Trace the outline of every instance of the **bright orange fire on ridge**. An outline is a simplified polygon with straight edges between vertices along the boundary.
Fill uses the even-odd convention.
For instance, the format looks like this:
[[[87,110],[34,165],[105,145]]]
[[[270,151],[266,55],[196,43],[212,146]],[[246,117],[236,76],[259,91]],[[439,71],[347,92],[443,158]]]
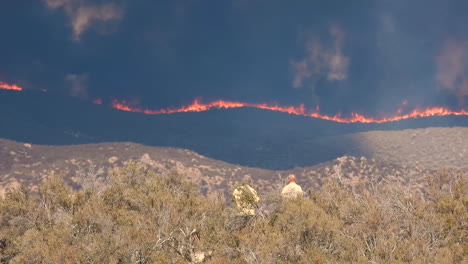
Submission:
[[[256,103],[241,102],[224,100],[220,100],[204,103],[196,98],[191,104],[176,108],[168,108],[156,110],[144,109],[140,107],[135,103],[125,101],[113,100],[109,106],[120,110],[154,115],[161,114],[168,114],[186,112],[198,112],[207,111],[213,109],[226,109],[246,107],[262,109],[286,113],[291,114],[316,118],[333,121],[341,123],[381,123],[390,122],[413,118],[419,118],[435,116],[444,116],[455,115],[457,116],[468,115],[468,110],[464,110],[454,111],[444,107],[430,107],[422,109],[415,109],[407,113],[403,113],[403,107],[407,106],[408,101],[404,101],[394,115],[380,118],[373,117],[353,112],[349,116],[343,117],[340,113],[332,116],[330,115],[321,114],[318,107],[314,109],[306,109],[304,104],[297,106],[282,106],[278,104]],[[0,81],[0,89],[22,91],[25,89],[15,84],[10,84]],[[91,102],[97,104],[103,104],[102,99],[96,99]],[[44,89],[40,90],[44,92],[48,92]]]
[[[24,89],[15,84],[8,84],[0,81],[0,89],[11,90],[21,91]]]
[[[468,110],[453,111],[447,108],[441,107],[431,107],[423,109],[415,109],[408,113],[404,114],[401,108],[397,110],[395,115],[381,118],[376,118],[357,113],[352,113],[347,117],[342,117],[340,113],[333,116],[321,114],[318,107],[314,109],[306,109],[304,105],[302,104],[298,106],[283,106],[276,104],[269,104],[259,103],[261,104],[219,100],[207,103],[203,103],[196,99],[189,105],[176,108],[170,108],[155,110],[144,109],[124,101],[113,100],[111,106],[114,108],[126,111],[143,113],[146,114],[167,114],[185,112],[200,112],[212,109],[225,109],[247,107],[262,109],[287,113],[296,115],[316,118],[343,123],[381,123],[390,122],[413,118],[418,118],[435,116],[462,115],[468,115]],[[402,105],[407,105],[406,100]]]

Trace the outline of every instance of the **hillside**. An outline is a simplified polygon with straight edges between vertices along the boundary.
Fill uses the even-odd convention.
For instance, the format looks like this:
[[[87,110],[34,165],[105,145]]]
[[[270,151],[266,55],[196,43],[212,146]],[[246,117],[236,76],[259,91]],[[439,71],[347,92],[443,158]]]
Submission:
[[[388,164],[392,164],[400,166],[413,167],[428,169],[456,168],[464,170],[468,170],[468,127],[431,127],[433,128],[415,129],[408,129],[393,131],[371,131],[337,136],[325,137],[312,141],[306,143],[302,148],[311,148],[323,145],[328,145],[340,147],[347,153],[351,155],[371,157]]]
[[[19,93],[8,91],[0,91],[0,137],[20,142],[27,142],[37,145],[66,145],[113,142],[134,142],[149,146],[170,147],[189,149],[207,157],[245,166],[277,170],[287,170],[296,167],[312,166],[335,159],[344,155],[362,156],[367,154],[367,149],[363,149],[360,143],[342,136],[369,131],[397,131],[405,129],[418,129],[432,127],[464,127],[468,122],[468,116],[458,116],[436,117],[406,120],[381,124],[344,124],[323,120],[251,108],[215,110],[196,113],[182,113],[166,115],[147,115],[122,111],[57,94],[28,91]],[[403,137],[409,137],[407,141],[412,139],[409,135],[403,133]],[[323,140],[328,137],[333,137],[327,143]]]
[[[52,146],[23,143],[0,139],[0,185],[3,191],[21,183],[33,189],[46,178],[53,174],[63,175],[68,183],[75,187],[79,187],[79,178],[91,174],[99,174],[103,178],[108,170],[130,160],[139,161],[163,175],[175,170],[194,182],[199,186],[204,194],[221,191],[228,197],[236,183],[246,174],[251,175],[257,187],[263,191],[278,190],[283,183],[285,176],[290,173],[298,174],[299,183],[306,188],[316,188],[322,184],[324,179],[331,177],[337,177],[347,185],[352,186],[362,183],[375,183],[384,179],[408,184],[418,189],[425,189],[424,177],[434,171],[446,168],[467,171],[468,157],[468,128],[455,127],[457,128],[431,128],[394,131],[374,131],[324,138],[319,142],[313,142],[301,148],[311,147],[318,155],[322,149],[317,144],[338,146],[350,154],[312,166],[298,167],[288,170],[272,170],[242,166],[208,158],[190,150],[166,147],[155,147],[132,143],[104,143],[62,146]],[[101,172],[97,173],[101,167]]]
[[[19,182],[34,189],[42,180],[51,175],[58,174],[63,175],[68,183],[75,187],[79,177],[89,174],[96,174],[101,167],[106,175],[108,169],[118,166],[129,160],[140,161],[153,169],[158,173],[165,174],[173,170],[177,170],[196,183],[206,187],[205,192],[209,189],[223,189],[232,186],[233,182],[247,174],[252,174],[260,178],[267,178],[274,172],[268,170],[236,166],[228,163],[207,158],[189,150],[183,149],[160,147],[150,147],[132,143],[106,143],[63,146],[52,146],[24,144],[6,140],[0,140],[0,167],[1,187],[17,186]]]

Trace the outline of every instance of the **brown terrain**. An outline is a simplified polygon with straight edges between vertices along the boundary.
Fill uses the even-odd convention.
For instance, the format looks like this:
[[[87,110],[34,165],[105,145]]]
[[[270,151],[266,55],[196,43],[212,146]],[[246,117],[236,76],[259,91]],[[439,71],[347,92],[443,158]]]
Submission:
[[[55,174],[61,174],[71,186],[79,188],[87,177],[96,177],[103,183],[107,174],[115,167],[120,166],[129,161],[137,161],[147,165],[151,169],[162,175],[176,171],[198,184],[203,194],[223,192],[227,196],[232,191],[233,187],[246,174],[251,175],[257,188],[262,192],[279,191],[288,173],[297,173],[300,183],[306,189],[313,189],[322,184],[325,179],[333,176],[351,188],[361,183],[371,186],[383,181],[392,181],[403,183],[412,189],[423,190],[425,186],[425,177],[437,170],[446,168],[461,171],[468,171],[468,128],[456,127],[453,128],[431,128],[394,131],[374,131],[327,138],[322,139],[327,144],[341,144],[346,147],[350,142],[359,149],[350,148],[347,156],[340,157],[334,160],[308,167],[299,167],[286,171],[278,171],[240,166],[202,156],[190,150],[164,147],[153,147],[132,143],[108,143],[62,146],[35,145],[0,139],[0,195],[4,196],[9,190],[21,184],[33,190],[37,190],[39,184],[45,179]],[[364,153],[365,156],[355,156]]]
[[[416,129],[412,129],[397,131],[374,131],[359,133],[347,136],[345,139],[354,142],[363,148],[363,152],[379,160],[385,161],[386,163],[430,169],[457,168],[463,170],[468,170],[468,128],[464,127],[453,127],[449,128],[443,127],[436,128]]]

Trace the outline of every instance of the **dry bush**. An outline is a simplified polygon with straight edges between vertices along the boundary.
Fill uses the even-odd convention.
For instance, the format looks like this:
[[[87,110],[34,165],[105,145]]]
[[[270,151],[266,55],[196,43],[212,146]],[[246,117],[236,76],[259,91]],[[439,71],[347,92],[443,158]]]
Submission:
[[[340,181],[331,179],[318,190],[313,190],[310,198],[284,199],[277,194],[262,194],[255,217],[247,219],[245,225],[235,227],[231,225],[237,216],[234,208],[228,207],[222,197],[205,197],[200,194],[197,187],[175,172],[164,176],[157,175],[140,164],[130,163],[124,167],[116,169],[111,172],[104,186],[74,190],[67,186],[61,177],[54,176],[42,185],[37,193],[32,193],[22,187],[11,193],[0,202],[0,262],[13,263],[200,263],[357,263],[467,263],[468,247],[468,212],[467,177],[447,170],[427,178],[427,193],[415,193],[407,187],[390,182],[376,185],[371,188],[358,186],[350,190],[341,185]],[[91,182],[87,181],[87,186],[96,186]]]

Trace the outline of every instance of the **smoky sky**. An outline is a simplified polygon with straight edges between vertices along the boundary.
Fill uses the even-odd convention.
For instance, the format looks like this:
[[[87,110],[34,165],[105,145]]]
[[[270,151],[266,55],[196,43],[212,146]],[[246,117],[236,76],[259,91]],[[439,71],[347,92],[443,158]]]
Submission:
[[[408,100],[407,107],[446,106],[453,108],[466,108],[468,101],[468,2],[451,0],[370,0],[342,1],[218,0],[175,0],[171,1],[127,0],[42,0],[38,1],[1,1],[0,6],[0,81],[16,83],[27,89],[42,89],[90,100],[101,98],[104,102],[113,98],[139,101],[142,106],[155,109],[186,104],[198,96],[208,101],[218,99],[258,102],[274,102],[286,105],[304,104],[311,107],[318,105],[323,112],[330,113],[357,111],[368,113],[394,112],[403,101]]]

